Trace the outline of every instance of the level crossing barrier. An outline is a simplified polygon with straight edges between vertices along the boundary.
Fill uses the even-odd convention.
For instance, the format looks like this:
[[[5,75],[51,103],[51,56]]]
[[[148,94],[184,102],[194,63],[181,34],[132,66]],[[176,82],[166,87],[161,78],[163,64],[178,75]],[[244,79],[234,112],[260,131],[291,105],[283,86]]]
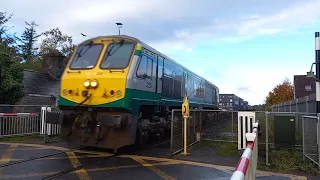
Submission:
[[[231,178],[231,180],[252,180],[256,179],[256,174],[258,155],[258,123],[252,123],[253,127],[252,133],[246,133],[247,146],[243,153]]]
[[[40,118],[39,113],[35,113],[33,112],[31,113],[0,113],[0,137],[6,137],[22,135],[28,135],[39,134],[40,124]]]

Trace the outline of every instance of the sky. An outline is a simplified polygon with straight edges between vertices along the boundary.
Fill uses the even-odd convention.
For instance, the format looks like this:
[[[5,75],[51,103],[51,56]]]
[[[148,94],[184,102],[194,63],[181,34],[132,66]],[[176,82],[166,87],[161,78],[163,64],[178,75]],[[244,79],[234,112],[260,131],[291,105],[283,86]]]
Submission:
[[[286,77],[293,81],[293,75],[304,75],[310,68],[315,59],[315,32],[320,30],[320,0],[271,0],[267,1],[245,0],[238,1],[232,0],[129,0],[57,0],[53,1],[33,0],[24,1],[18,0],[0,0],[0,11],[15,14],[7,25],[11,31],[21,34],[25,26],[25,21],[29,22],[33,20],[38,24],[37,31],[41,32],[58,27],[65,33],[72,36],[76,44],[86,40],[79,33],[83,33],[90,37],[118,34],[118,30],[115,22],[124,23],[120,33],[138,38],[219,87],[220,94],[225,93],[235,94],[247,101],[251,105],[264,103],[266,95],[278,84],[282,83]]]

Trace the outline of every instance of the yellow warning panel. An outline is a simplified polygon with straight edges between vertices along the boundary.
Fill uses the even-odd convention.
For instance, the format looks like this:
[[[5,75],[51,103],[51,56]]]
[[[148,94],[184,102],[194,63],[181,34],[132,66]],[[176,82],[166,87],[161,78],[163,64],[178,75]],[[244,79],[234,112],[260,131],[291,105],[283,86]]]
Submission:
[[[183,100],[182,107],[182,116],[185,118],[189,117],[189,105],[188,100],[186,95],[185,95]]]

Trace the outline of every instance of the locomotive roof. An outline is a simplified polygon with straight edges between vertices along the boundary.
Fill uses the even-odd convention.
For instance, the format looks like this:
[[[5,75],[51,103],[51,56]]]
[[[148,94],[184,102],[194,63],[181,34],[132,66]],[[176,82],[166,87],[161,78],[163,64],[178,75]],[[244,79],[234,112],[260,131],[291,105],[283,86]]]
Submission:
[[[133,40],[142,45],[142,47],[146,47],[149,50],[154,52],[155,53],[160,55],[167,60],[169,60],[175,63],[182,68],[186,69],[186,70],[195,75],[201,78],[205,81],[212,85],[216,88],[219,89],[217,86],[204,78],[185,67],[180,64],[174,60],[162,53],[155,49],[138,39],[134,37],[125,35],[107,35],[103,36],[97,36],[86,40],[81,43],[79,44],[81,44],[88,41],[97,39],[106,38],[125,38]]]

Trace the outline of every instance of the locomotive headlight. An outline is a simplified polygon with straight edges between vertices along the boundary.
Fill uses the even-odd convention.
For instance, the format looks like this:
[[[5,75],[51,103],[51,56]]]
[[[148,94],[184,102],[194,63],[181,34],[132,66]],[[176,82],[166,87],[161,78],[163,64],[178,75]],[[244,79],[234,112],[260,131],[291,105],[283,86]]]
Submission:
[[[90,85],[90,80],[86,80],[85,82],[84,80],[84,85],[87,89]]]
[[[96,86],[97,88],[98,84],[97,80],[93,80],[93,82],[92,80],[90,84],[91,86],[91,87],[95,88]]]

